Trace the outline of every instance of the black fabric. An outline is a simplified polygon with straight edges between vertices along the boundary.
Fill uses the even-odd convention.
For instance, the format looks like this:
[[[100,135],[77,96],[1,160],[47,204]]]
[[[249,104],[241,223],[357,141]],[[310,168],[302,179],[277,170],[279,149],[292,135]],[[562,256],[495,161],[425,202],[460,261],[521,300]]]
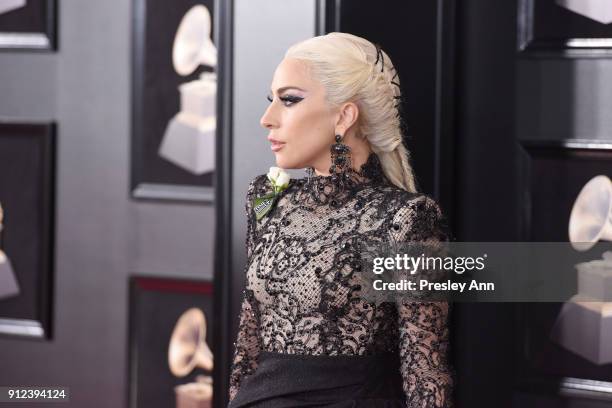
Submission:
[[[407,407],[452,408],[454,371],[448,360],[450,346],[448,321],[451,304],[447,302],[420,302],[399,298],[380,303],[367,300],[363,293],[362,242],[377,243],[425,242],[432,246],[448,239],[448,228],[441,209],[433,198],[420,193],[410,192],[393,184],[386,178],[377,155],[372,153],[359,170],[352,169],[341,176],[334,174],[313,176],[303,179],[291,179],[286,189],[279,193],[275,204],[265,216],[257,220],[253,207],[254,199],[271,194],[275,189],[265,174],[255,177],[249,185],[245,206],[248,222],[246,241],[245,289],[240,311],[239,325],[230,377],[229,397],[231,401],[252,375],[258,376],[260,353],[270,352],[309,357],[330,357],[330,363],[338,356],[373,356],[397,352]],[[275,371],[278,378],[268,386],[282,388],[282,373]],[[257,395],[262,387],[251,387],[246,396]],[[299,374],[300,370],[287,370],[287,376]],[[351,384],[360,384],[363,379],[355,378]],[[350,377],[353,370],[341,371]]]
[[[314,407],[345,408],[395,408],[406,407],[402,389],[402,380],[399,369],[399,357],[393,353],[365,356],[307,356],[261,351],[258,368],[253,375],[245,378],[236,396],[229,404],[227,408],[265,408]]]

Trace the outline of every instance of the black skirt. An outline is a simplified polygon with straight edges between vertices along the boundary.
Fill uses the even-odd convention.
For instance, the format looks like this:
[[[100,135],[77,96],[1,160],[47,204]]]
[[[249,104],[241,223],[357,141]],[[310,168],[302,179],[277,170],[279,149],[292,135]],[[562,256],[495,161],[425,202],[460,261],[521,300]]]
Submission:
[[[406,404],[399,367],[399,357],[397,353],[391,353],[367,356],[319,356],[297,355],[260,351],[257,370],[243,379],[236,395],[226,408],[285,408],[308,407],[347,408],[404,408]]]

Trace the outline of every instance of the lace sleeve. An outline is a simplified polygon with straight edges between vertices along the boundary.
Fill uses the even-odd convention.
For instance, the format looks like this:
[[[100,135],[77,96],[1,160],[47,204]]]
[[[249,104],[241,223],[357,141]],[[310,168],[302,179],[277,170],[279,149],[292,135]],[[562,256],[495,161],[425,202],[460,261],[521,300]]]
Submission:
[[[245,292],[241,306],[239,328],[237,339],[235,343],[235,350],[232,365],[230,371],[229,397],[230,401],[234,398],[244,377],[254,372],[257,367],[257,358],[259,354],[260,347],[257,321],[255,313],[247,292]]]
[[[407,407],[449,408],[453,406],[452,395],[455,373],[448,360],[449,350],[449,315],[451,303],[444,301],[417,301],[398,298],[396,305],[398,313],[400,367],[403,380],[403,388],[406,395]],[[398,242],[418,241],[432,243],[443,241],[448,241],[449,237],[443,214],[435,201],[429,197],[424,195],[412,200],[394,214],[392,233]]]
[[[257,360],[260,350],[258,317],[256,306],[253,297],[252,291],[247,289],[243,291],[243,297],[241,305],[237,339],[234,344],[235,348],[232,364],[230,370],[230,379],[229,396],[230,402],[234,398],[244,377],[254,372],[257,367]],[[246,249],[247,259],[247,267],[253,252],[254,238],[256,222],[255,217],[252,213],[252,201],[257,191],[258,183],[262,180],[262,176],[257,176],[249,185],[246,197],[245,207],[247,218]]]

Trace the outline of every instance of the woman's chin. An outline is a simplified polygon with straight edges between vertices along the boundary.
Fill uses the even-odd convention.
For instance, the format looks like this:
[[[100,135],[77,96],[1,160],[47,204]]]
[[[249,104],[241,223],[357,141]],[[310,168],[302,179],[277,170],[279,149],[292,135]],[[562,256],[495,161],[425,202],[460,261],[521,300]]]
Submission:
[[[276,166],[285,169],[290,167],[288,167],[291,163],[290,162],[282,152],[275,152]]]
[[[299,155],[296,157],[289,156],[287,152],[285,151],[286,147],[280,151],[274,152],[275,156],[276,166],[285,169],[300,169],[304,168],[302,155]]]

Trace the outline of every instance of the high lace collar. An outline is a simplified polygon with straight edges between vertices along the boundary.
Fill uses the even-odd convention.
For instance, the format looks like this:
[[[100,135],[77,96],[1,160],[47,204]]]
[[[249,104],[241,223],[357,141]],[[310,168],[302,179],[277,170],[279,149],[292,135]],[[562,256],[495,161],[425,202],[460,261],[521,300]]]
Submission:
[[[359,170],[351,168],[341,175],[332,174],[328,175],[315,175],[312,168],[307,169],[309,176],[299,179],[294,179],[298,189],[298,194],[296,194],[296,200],[304,200],[307,202],[319,204],[328,204],[333,207],[338,207],[354,196],[360,190],[364,188],[380,184],[385,184],[389,182],[385,176],[379,158],[375,153],[371,152],[366,161],[360,166]]]

